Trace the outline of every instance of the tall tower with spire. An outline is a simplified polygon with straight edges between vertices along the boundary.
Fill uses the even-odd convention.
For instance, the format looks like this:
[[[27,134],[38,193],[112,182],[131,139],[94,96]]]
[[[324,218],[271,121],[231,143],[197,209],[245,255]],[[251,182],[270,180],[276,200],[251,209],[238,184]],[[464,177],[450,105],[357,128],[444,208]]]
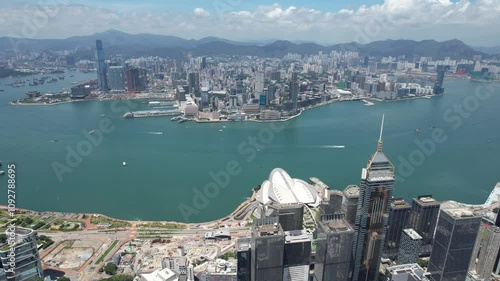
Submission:
[[[384,116],[383,116],[379,139],[376,151],[368,161],[367,167],[362,169],[360,191],[360,196],[358,202],[356,219],[355,224],[355,233],[351,266],[352,272],[351,281],[377,281],[379,274],[379,268],[388,221],[389,210],[395,183],[394,166],[382,151],[382,138],[384,122]]]

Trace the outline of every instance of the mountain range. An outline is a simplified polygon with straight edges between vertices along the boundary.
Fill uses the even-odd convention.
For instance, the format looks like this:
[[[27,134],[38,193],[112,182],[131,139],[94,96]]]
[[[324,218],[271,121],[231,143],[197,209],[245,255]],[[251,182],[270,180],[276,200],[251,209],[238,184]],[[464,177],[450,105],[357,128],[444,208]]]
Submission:
[[[62,39],[19,39],[7,37],[0,37],[0,50],[10,50],[14,45],[17,49],[29,51],[56,50],[76,50],[77,55],[83,58],[93,58],[93,49],[95,45],[95,40],[99,39],[103,41],[106,55],[120,54],[132,56],[150,55],[177,58],[181,58],[190,53],[196,56],[227,55],[243,55],[267,57],[282,57],[288,53],[309,54],[316,54],[320,51],[328,53],[334,50],[341,51],[355,51],[364,56],[380,57],[385,56],[405,56],[410,59],[416,56],[423,56],[441,59],[448,57],[455,59],[465,58],[470,59],[475,55],[481,55],[488,57],[487,53],[480,50],[476,50],[459,40],[451,40],[440,42],[433,40],[416,41],[410,40],[392,40],[376,41],[366,44],[360,44],[355,42],[325,46],[314,43],[279,40],[269,43],[260,44],[256,42],[240,42],[214,37],[207,37],[197,40],[193,39],[189,40],[174,36],[146,34],[129,34],[115,30],[108,31],[87,36],[79,36]]]

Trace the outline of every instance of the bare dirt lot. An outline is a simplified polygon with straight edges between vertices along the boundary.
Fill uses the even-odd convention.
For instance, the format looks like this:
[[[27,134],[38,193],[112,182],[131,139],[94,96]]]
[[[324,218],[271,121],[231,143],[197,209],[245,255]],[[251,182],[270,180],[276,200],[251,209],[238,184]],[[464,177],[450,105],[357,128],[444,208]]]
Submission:
[[[51,266],[56,267],[63,269],[68,269],[77,270],[100,248],[102,244],[99,240],[85,239],[80,240],[67,240],[63,241],[51,252],[43,259],[44,264]]]

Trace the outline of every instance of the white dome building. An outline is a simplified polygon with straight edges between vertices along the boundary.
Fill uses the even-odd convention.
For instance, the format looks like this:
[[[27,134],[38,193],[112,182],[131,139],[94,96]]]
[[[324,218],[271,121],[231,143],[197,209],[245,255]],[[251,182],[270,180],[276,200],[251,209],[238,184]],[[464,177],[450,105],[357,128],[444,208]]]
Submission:
[[[317,207],[320,203],[321,200],[317,194],[315,188],[305,181],[298,179],[292,179],[287,172],[280,168],[276,168],[270,172],[269,180],[263,182],[260,189],[257,194],[257,201],[264,205],[273,202],[284,204],[294,204],[298,203],[305,204],[312,207]]]

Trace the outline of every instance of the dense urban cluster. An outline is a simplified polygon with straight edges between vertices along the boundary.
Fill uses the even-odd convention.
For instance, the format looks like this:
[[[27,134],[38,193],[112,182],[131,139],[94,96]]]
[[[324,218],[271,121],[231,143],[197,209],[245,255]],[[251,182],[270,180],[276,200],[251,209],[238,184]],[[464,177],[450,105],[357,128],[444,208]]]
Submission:
[[[333,51],[329,53],[320,52],[314,55],[290,53],[281,58],[269,58],[250,56],[227,56],[221,55],[194,57],[188,53],[184,59],[176,59],[160,57],[133,57],[121,55],[106,56],[102,40],[96,40],[94,60],[79,58],[71,51],[21,53],[15,58],[5,57],[3,67],[7,69],[15,69],[16,73],[64,72],[63,68],[74,68],[83,71],[97,71],[96,80],[83,82],[72,86],[69,92],[43,94],[36,91],[29,91],[26,98],[17,100],[14,104],[23,103],[36,103],[51,104],[83,99],[114,99],[157,98],[165,103],[158,106],[173,105],[178,106],[167,111],[157,107],[152,110],[140,112],[132,112],[124,117],[148,117],[172,115],[184,115],[185,120],[195,120],[200,122],[257,120],[270,121],[287,120],[296,116],[305,109],[337,101],[362,100],[367,105],[373,105],[372,101],[386,101],[421,97],[427,98],[444,93],[444,76],[460,79],[469,79],[481,81],[496,81],[500,79],[500,69],[494,59],[483,59],[481,55],[461,59],[422,57],[368,57],[352,51]],[[19,87],[46,82],[38,79],[31,81],[19,80],[10,86]]]
[[[96,215],[68,215],[68,221],[47,223],[43,218],[48,216],[32,213],[22,214],[34,218],[28,223],[0,216],[3,223],[17,222],[14,243],[0,245],[0,280],[37,281],[42,278],[65,278],[46,271],[51,270],[84,280],[97,280],[104,276],[113,276],[111,280],[164,281],[193,280],[212,281],[323,281],[392,280],[396,281],[500,280],[500,184],[496,185],[485,205],[468,205],[451,201],[439,202],[430,195],[421,195],[409,202],[394,196],[396,179],[394,166],[382,150],[382,131],[377,148],[362,171],[359,185],[349,185],[343,190],[333,190],[315,177],[309,182],[291,177],[284,170],[277,168],[233,214],[216,222],[192,224],[149,222],[123,222]],[[351,51],[335,51],[310,55],[291,53],[279,58],[229,55],[195,56],[188,54],[182,60],[163,57],[130,57],[118,55],[106,56],[102,40],[97,40],[91,58],[77,58],[73,51],[17,53],[15,58],[3,57],[0,74],[19,76],[41,72],[41,77],[11,82],[10,87],[31,87],[64,79],[64,70],[68,68],[97,73],[95,80],[76,83],[68,92],[44,93],[29,90],[23,99],[15,100],[12,104],[53,104],[80,100],[143,99],[155,110],[127,112],[124,118],[168,116],[173,115],[172,121],[220,122],[225,121],[285,121],[300,115],[304,110],[334,102],[359,100],[370,106],[375,102],[430,97],[445,93],[445,77],[491,82],[500,80],[498,62],[477,56],[461,59],[422,57],[370,57]],[[44,233],[43,240],[36,232]],[[60,77],[44,76],[49,73]]]

